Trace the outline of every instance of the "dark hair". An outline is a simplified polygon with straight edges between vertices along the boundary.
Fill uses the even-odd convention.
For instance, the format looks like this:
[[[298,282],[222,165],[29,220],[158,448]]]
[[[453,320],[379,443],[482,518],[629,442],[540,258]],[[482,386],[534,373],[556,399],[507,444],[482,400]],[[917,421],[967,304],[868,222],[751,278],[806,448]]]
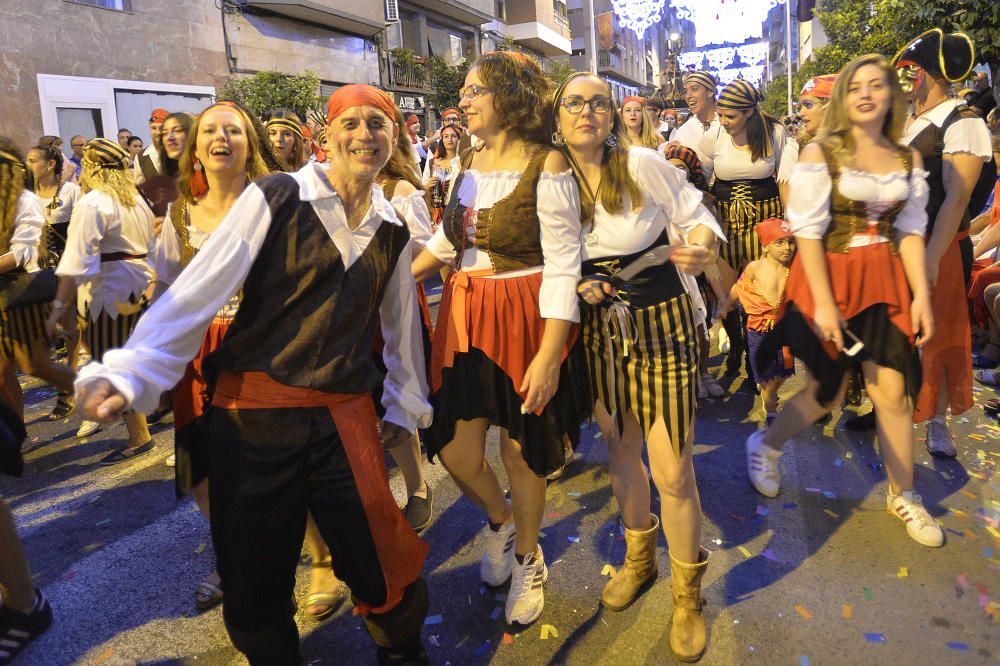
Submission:
[[[778,120],[764,112],[759,106],[751,109],[746,122],[747,141],[751,152],[751,161],[755,162],[765,156],[773,154],[774,148],[774,128],[780,124]]]
[[[553,86],[535,59],[517,52],[507,51],[492,51],[482,55],[473,65],[483,83],[493,91],[493,106],[497,116],[498,128],[508,131],[522,139],[540,144],[547,143],[548,137],[543,116]]]
[[[307,145],[304,139],[300,140],[296,137],[288,163],[275,153],[275,157],[281,165],[281,171],[288,172],[296,171],[304,166],[309,161],[309,153],[307,149]],[[301,126],[303,124],[301,119],[296,113],[285,107],[281,107],[273,110],[268,115],[268,120],[277,119],[285,119],[296,123]],[[270,142],[267,131],[265,136],[270,147]]]
[[[38,139],[38,145],[51,145],[62,144],[62,140],[60,137],[52,135],[44,135]]]
[[[443,140],[443,135],[445,131],[452,131],[457,133],[459,141],[464,133],[460,128],[454,125],[446,125],[441,128],[440,132],[440,136],[432,156],[435,159],[443,158],[447,155]],[[456,142],[456,154],[458,150],[458,146]]]
[[[132,134],[131,130],[125,128],[119,128],[117,133],[119,134],[123,132],[128,132],[131,136]]]
[[[43,153],[44,161],[54,161],[55,165],[54,172],[57,184],[57,191],[60,183],[63,167],[63,157],[61,151],[52,144],[44,145],[40,144],[31,148],[28,152],[32,150],[37,150]],[[31,170],[26,168],[25,171],[26,188],[34,192],[36,185],[37,185]]]
[[[142,137],[135,135],[133,135],[128,138],[127,144],[130,145],[135,141],[139,141],[141,143],[143,142]]]
[[[167,155],[166,150],[161,139],[158,149],[161,162],[163,175],[173,178],[176,178],[179,174],[179,161],[171,158]],[[194,115],[187,112],[175,112],[168,115],[164,120],[161,126],[166,124],[167,120],[174,119],[185,129],[185,143],[187,142],[195,119]]]

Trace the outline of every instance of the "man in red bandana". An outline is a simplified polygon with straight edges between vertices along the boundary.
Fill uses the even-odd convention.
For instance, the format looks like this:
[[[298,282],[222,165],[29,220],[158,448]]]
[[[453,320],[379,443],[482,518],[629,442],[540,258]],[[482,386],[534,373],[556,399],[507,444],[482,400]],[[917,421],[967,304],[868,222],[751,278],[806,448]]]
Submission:
[[[326,133],[329,167],[314,163],[292,174],[276,174],[250,184],[183,274],[144,316],[127,345],[88,367],[76,387],[87,418],[110,421],[129,408],[147,412],[155,408],[159,394],[175,384],[200,346],[205,329],[220,306],[242,288],[240,309],[219,349],[205,359],[205,374],[214,400],[205,420],[213,443],[211,465],[212,536],[225,595],[224,620],[233,643],[254,666],[300,663],[292,595],[308,510],[330,548],[335,572],[347,585],[377,647],[379,664],[426,664],[419,633],[428,607],[426,586],[420,575],[428,548],[410,528],[391,495],[370,391],[379,378],[370,355],[377,326],[381,326],[385,360],[383,441],[391,446],[431,423],[416,293],[410,267],[411,245],[407,228],[373,183],[399,138],[393,101],[371,86],[351,85],[341,88],[329,98]]]

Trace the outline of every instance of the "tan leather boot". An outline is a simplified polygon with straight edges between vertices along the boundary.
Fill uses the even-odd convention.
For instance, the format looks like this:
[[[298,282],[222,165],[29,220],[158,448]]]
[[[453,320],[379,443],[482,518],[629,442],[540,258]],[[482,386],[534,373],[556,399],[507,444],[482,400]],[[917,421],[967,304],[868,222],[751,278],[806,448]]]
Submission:
[[[670,555],[672,586],[674,607],[670,628],[669,641],[671,649],[677,659],[684,662],[694,662],[700,659],[706,649],[706,628],[702,610],[705,602],[701,597],[701,582],[708,563],[709,551],[702,547],[699,552],[699,562],[694,564],[680,562]]]
[[[643,531],[625,529],[626,557],[624,564],[604,587],[602,595],[602,605],[612,611],[621,611],[630,606],[646,588],[656,579],[657,571],[656,545],[659,527],[658,517],[650,513],[652,527]]]

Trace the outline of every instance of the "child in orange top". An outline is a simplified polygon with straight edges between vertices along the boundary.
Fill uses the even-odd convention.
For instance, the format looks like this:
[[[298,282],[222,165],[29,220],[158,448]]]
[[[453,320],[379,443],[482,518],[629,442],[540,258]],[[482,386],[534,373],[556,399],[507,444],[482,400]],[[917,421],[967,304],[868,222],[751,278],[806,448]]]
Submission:
[[[786,222],[772,217],[756,225],[755,229],[763,247],[764,257],[749,263],[732,289],[726,310],[734,306],[737,298],[747,315],[747,339],[750,363],[761,394],[768,420],[774,416],[777,410],[778,390],[785,379],[795,372],[787,350],[772,357],[758,356],[758,349],[765,336],[775,325],[784,297],[789,268],[795,252],[795,242]]]

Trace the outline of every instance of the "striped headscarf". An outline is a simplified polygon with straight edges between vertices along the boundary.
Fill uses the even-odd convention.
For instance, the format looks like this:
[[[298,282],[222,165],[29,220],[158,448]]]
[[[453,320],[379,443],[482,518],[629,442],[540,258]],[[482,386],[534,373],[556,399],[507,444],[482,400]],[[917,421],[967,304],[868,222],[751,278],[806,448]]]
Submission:
[[[290,119],[282,118],[272,118],[266,122],[266,129],[270,130],[273,127],[290,131],[300,139],[304,139],[304,135],[300,124]]]
[[[96,138],[87,142],[83,149],[84,155],[82,162],[87,163],[97,168],[125,170],[129,154],[117,142],[104,138]]]
[[[763,97],[757,88],[747,81],[742,79],[737,79],[724,87],[719,97],[717,105],[719,109],[747,111],[757,107],[758,104],[763,101]]]
[[[685,146],[678,144],[667,145],[663,156],[669,161],[675,159],[684,163],[689,173],[688,180],[699,189],[705,190],[705,184],[700,160],[694,150]]]
[[[714,75],[707,71],[695,71],[685,76],[684,81],[685,85],[691,83],[695,83],[704,87],[713,93],[713,96],[716,92],[718,87],[718,81]]]

